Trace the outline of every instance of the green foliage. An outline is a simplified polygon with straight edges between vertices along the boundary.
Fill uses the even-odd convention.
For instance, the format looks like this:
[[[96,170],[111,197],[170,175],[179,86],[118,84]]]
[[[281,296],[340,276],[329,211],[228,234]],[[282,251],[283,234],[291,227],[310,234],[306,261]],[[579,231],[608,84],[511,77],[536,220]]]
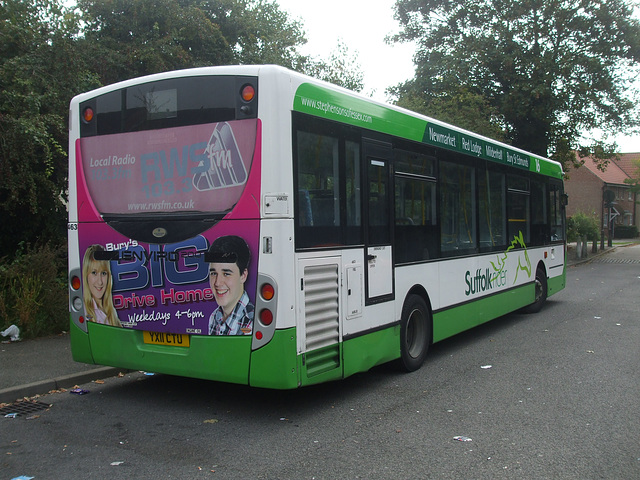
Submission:
[[[600,237],[600,223],[597,217],[593,215],[588,215],[581,212],[577,212],[572,217],[567,218],[567,238],[569,242],[573,242],[577,241],[578,237],[591,241],[597,241]]]
[[[13,260],[6,257],[0,259],[0,331],[15,323],[20,329],[22,339],[60,333],[68,328],[68,294],[66,278],[66,248],[46,246],[35,248],[25,247],[23,243]]]
[[[17,248],[18,242],[64,241],[66,212],[63,200],[66,190],[67,166],[66,145],[68,141],[67,125],[68,103],[73,94],[96,84],[92,75],[75,54],[75,36],[77,32],[77,18],[67,12],[54,0],[5,0],[0,11],[0,216],[3,228],[0,238],[0,252],[12,252]]]
[[[630,191],[634,194],[640,194],[640,153],[637,158],[631,160],[633,168],[633,172],[630,174],[631,178],[624,179],[624,182],[631,185]]]
[[[415,96],[422,98],[426,111],[444,100],[454,99],[462,90],[483,99],[491,108],[479,117],[490,125],[496,125],[494,118],[498,112],[497,124],[504,129],[506,137],[513,145],[545,156],[554,155],[561,161],[574,161],[570,152],[580,147],[582,132],[597,128],[607,133],[618,133],[638,125],[637,105],[627,97],[629,87],[640,71],[640,22],[632,16],[634,4],[627,0],[598,0],[591,2],[572,0],[529,0],[522,2],[505,2],[501,0],[397,0],[395,10],[403,31],[394,37],[394,41],[414,41],[418,43],[415,78],[397,88],[401,100],[407,95],[416,104]]]
[[[309,58],[300,58],[298,64],[295,69],[310,76],[360,93],[364,87],[364,78],[360,66],[355,57],[351,55],[347,46],[343,42],[339,41],[335,50],[333,50],[328,61]]]
[[[286,12],[282,11],[276,2],[264,0],[207,0],[191,2],[199,6],[213,24],[219,25],[221,32],[233,51],[234,57],[232,63],[247,64],[275,64],[293,69],[300,59],[298,47],[306,42],[302,26],[299,21],[290,19]]]
[[[84,37],[78,45],[91,63],[92,70],[98,73],[101,83],[105,85],[130,78],[165,71],[197,66],[224,64],[233,61],[233,52],[217,25],[213,24],[203,11],[191,4],[182,6],[175,0],[79,0],[78,5],[84,24]]]
[[[152,73],[201,66],[228,64],[277,64],[353,90],[361,90],[363,86],[362,73],[344,45],[340,45],[328,60],[319,60],[301,55],[297,48],[306,42],[300,22],[291,19],[276,3],[263,0],[79,0],[78,7],[85,25],[81,47],[103,85]]]
[[[408,109],[449,123],[499,141],[507,141],[501,123],[501,117],[495,108],[491,106],[485,98],[478,94],[471,91],[465,87],[460,87],[457,91],[447,92],[430,98],[426,101],[424,96],[412,90],[414,86],[412,82],[408,82],[401,86],[390,88],[389,93],[398,98],[397,105]]]

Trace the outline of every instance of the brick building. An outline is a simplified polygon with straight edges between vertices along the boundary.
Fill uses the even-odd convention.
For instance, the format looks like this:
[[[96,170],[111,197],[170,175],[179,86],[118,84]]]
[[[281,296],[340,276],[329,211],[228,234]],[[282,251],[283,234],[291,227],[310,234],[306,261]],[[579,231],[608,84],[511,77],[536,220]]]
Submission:
[[[640,161],[640,153],[628,153],[620,155],[618,160],[610,161],[605,171],[598,169],[594,161],[589,157],[585,158],[583,167],[571,170],[565,183],[565,191],[569,196],[569,203],[567,207],[567,216],[569,217],[578,212],[593,215],[599,219],[608,236],[608,227],[609,209],[605,208],[607,196],[613,200],[611,212],[615,225],[636,225],[640,228],[640,211],[636,202],[640,199],[640,195],[634,195],[630,190],[630,185],[625,183],[625,179],[636,177],[638,167],[634,162]]]

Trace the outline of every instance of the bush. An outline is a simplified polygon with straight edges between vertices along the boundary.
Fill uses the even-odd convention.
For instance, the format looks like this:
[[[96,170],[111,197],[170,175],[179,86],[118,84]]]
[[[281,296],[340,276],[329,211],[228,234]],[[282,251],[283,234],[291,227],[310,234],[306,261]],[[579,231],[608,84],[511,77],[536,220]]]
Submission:
[[[633,225],[616,225],[614,231],[614,238],[619,239],[626,239],[637,238],[639,234],[637,226]]]
[[[68,329],[68,300],[66,246],[54,247],[47,245],[36,248],[21,246],[14,259],[0,258],[0,331],[15,323],[20,329],[20,337],[31,338],[59,333]]]
[[[581,212],[577,212],[571,217],[567,219],[567,240],[570,242],[576,242],[579,236],[589,241],[597,241],[600,237],[600,227],[598,218],[592,215],[588,215]]]

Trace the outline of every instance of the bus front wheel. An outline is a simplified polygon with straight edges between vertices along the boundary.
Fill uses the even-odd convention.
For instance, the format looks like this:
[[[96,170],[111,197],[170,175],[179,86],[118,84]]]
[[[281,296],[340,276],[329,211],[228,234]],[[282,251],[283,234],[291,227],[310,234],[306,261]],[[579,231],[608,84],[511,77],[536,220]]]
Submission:
[[[400,366],[404,371],[411,372],[419,369],[424,362],[426,356],[431,342],[431,331],[432,325],[430,312],[423,298],[417,295],[412,294],[407,297],[402,310],[400,339],[401,343],[401,351]]]

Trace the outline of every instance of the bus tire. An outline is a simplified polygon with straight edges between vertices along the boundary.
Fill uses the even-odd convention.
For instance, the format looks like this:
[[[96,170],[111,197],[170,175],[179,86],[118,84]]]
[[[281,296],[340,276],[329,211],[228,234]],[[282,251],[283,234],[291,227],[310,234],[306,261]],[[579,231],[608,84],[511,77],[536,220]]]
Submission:
[[[535,281],[535,299],[533,303],[525,307],[525,313],[538,313],[542,308],[547,298],[547,280],[545,272],[541,267],[536,270]]]
[[[411,372],[419,369],[423,364],[431,342],[431,332],[432,326],[431,315],[424,299],[418,295],[412,294],[406,298],[402,311],[400,336],[401,348],[401,357],[398,363],[402,369],[407,372]]]

